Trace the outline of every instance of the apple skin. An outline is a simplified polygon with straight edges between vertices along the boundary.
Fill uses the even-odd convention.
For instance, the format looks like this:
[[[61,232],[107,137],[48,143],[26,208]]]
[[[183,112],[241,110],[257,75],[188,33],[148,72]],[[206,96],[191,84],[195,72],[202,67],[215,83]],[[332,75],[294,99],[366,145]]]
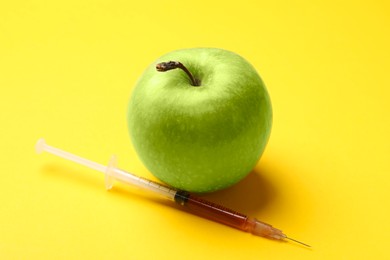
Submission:
[[[128,127],[133,146],[140,159],[149,171],[160,180],[176,188],[192,192],[210,192],[226,188],[240,181],[254,168],[263,152],[268,141],[272,124],[272,110],[269,95],[263,82],[253,66],[240,56],[227,50],[212,48],[195,48],[174,51],[164,55],[146,69],[133,90],[128,109]],[[192,86],[188,77],[183,70],[177,69],[165,72],[158,72],[155,67],[157,63],[171,61],[181,61],[196,78],[201,80],[201,86]]]

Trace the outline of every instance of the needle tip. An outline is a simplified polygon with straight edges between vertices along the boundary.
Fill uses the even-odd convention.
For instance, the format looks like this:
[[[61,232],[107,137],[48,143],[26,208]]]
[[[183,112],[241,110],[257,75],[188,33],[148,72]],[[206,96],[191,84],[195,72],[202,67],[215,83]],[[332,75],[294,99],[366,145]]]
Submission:
[[[311,246],[307,244],[292,238],[286,236],[285,238],[300,244],[305,246],[309,248],[311,248]]]

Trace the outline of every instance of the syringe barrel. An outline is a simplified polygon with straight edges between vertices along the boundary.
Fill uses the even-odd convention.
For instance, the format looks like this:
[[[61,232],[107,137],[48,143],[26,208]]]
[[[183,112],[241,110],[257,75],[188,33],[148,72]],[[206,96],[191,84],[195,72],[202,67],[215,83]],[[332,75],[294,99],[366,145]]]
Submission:
[[[175,197],[176,203],[180,204],[186,208],[191,212],[199,216],[221,223],[247,232],[249,228],[248,224],[248,217],[245,215],[225,207],[209,201],[203,199],[195,196],[187,192],[183,191],[178,191]]]
[[[279,240],[284,239],[286,236],[280,230],[275,228],[268,224],[260,221],[254,218],[249,217],[245,215],[223,206],[203,199],[195,196],[187,192],[183,191],[177,191],[175,198],[175,202],[185,207],[190,211],[195,214],[208,219],[230,226],[243,231],[251,233],[255,235]]]
[[[135,175],[131,173],[125,171],[118,168],[113,168],[109,173],[111,178],[112,177],[121,182],[132,185],[157,193],[162,196],[170,200],[174,201],[175,195],[177,191],[177,190],[168,187],[164,185],[158,183]]]

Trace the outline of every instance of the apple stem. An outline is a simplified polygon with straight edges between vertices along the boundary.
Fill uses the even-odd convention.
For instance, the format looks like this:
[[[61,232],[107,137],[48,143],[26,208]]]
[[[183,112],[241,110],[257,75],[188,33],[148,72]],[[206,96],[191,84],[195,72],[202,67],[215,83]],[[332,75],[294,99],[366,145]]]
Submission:
[[[178,68],[183,70],[188,76],[190,79],[192,87],[193,86],[200,86],[200,80],[196,79],[192,74],[181,62],[173,61],[170,61],[166,62],[162,62],[157,64],[156,66],[156,70],[160,72],[166,72],[166,71]]]

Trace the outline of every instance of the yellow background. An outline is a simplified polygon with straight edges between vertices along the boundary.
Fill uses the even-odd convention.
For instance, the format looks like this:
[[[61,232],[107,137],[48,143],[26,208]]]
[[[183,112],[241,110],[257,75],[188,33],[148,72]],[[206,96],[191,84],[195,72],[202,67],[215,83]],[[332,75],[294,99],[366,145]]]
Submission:
[[[257,259],[389,259],[390,140],[390,111],[389,48],[390,9],[387,1],[196,1],[192,2],[182,1],[22,1],[15,0],[0,2],[0,161],[1,182],[0,195],[0,259],[9,259]],[[44,136],[48,143],[104,164],[112,154],[118,155],[120,167],[148,178],[154,179],[137,158],[129,140],[126,124],[126,107],[132,88],[145,67],[161,55],[172,50],[200,46],[224,48],[241,54],[257,68],[268,88],[274,107],[274,125],[269,144],[262,159],[248,178],[231,188],[205,197],[268,222],[285,231],[289,235],[312,245],[312,250],[290,243],[281,243],[257,237],[188,214],[127,186],[119,184],[106,193],[101,174],[47,154],[38,156],[34,151],[35,140]]]

